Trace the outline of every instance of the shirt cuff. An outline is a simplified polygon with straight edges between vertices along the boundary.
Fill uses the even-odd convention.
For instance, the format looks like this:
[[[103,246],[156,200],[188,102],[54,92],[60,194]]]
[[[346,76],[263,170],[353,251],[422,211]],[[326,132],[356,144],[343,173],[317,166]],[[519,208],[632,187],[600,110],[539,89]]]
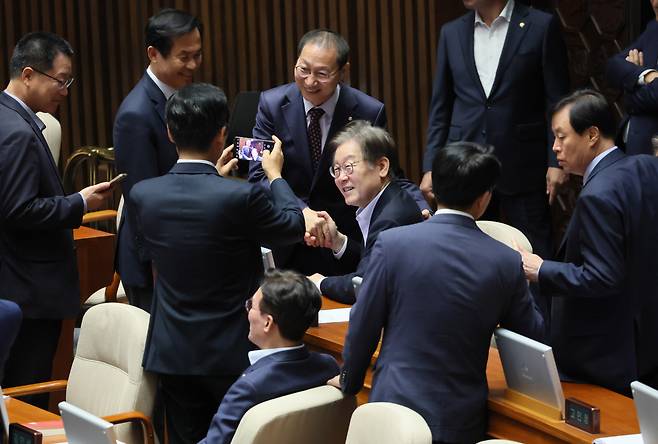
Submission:
[[[87,203],[82,193],[78,192],[83,202],[84,208],[83,214],[85,214],[87,211]]]
[[[316,282],[314,282],[319,292],[322,293],[321,286],[322,281],[327,277],[324,277],[322,278]]]
[[[341,259],[345,252],[349,241],[346,237],[345,243],[344,241],[343,245],[340,250],[336,251],[338,252],[332,250],[333,256],[337,259]]]
[[[645,86],[646,84],[645,80],[644,79],[646,75],[647,74],[651,72],[658,72],[654,69],[646,69],[640,74],[638,78],[638,82],[637,82],[639,86]]]

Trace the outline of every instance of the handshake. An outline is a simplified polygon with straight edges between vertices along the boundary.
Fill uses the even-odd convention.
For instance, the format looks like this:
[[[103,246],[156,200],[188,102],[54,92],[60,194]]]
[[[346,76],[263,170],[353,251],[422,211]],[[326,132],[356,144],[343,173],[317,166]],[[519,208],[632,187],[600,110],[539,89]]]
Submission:
[[[336,253],[341,250],[347,241],[347,236],[339,232],[335,222],[327,212],[323,211],[315,211],[307,207],[303,209],[303,214],[305,222],[305,233],[304,240],[307,245],[311,247],[317,247],[330,248]]]

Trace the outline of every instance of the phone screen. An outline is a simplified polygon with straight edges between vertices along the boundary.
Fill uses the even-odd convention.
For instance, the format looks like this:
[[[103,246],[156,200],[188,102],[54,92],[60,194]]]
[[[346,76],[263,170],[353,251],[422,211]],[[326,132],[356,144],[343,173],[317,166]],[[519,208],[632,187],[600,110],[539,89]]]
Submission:
[[[234,143],[234,157],[244,160],[256,161],[258,162],[262,161],[262,156],[263,150],[272,150],[274,146],[274,142],[270,140],[264,140],[241,137],[236,137]]]

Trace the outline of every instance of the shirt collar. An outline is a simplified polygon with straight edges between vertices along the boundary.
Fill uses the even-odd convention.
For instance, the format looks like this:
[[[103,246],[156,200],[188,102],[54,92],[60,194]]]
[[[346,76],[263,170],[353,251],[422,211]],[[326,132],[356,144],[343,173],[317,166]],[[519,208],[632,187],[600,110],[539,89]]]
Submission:
[[[327,99],[324,103],[316,107],[323,109],[325,114],[329,117],[330,121],[333,117],[333,116],[339,96],[340,90],[340,84],[338,84],[335,91],[333,95]],[[308,115],[308,111],[316,106],[302,96],[305,110],[305,115]]]
[[[45,123],[38,117],[36,113],[19,98],[5,90],[4,89],[4,93],[18,102],[21,107],[25,109],[25,110],[30,116],[36,124],[40,131],[43,131],[46,127]]]
[[[154,74],[149,65],[146,72],[156,85],[161,91],[167,100],[176,92],[176,89],[168,85],[163,82]]]
[[[509,23],[511,19],[515,3],[514,0],[509,0],[504,8],[496,19],[492,22],[492,26],[499,18],[502,18]],[[475,17],[474,22],[476,26],[481,25],[486,26],[486,25],[479,14],[477,10],[475,12]]]
[[[216,165],[211,162],[207,160],[199,159],[179,159],[178,158],[177,163],[200,163],[209,165],[213,167],[214,168],[216,168]]]
[[[598,163],[610,153],[618,148],[617,146],[613,146],[599,154],[591,161],[587,167],[583,176],[583,184],[586,183],[590,175]]]
[[[373,212],[376,205],[381,196],[390,183],[389,181],[380,191],[365,207],[357,209],[356,214],[356,219],[363,235],[364,243],[367,242],[367,237],[369,229],[370,221],[372,217]]]
[[[475,220],[473,216],[470,214],[466,212],[461,211],[447,208],[441,208],[443,209],[438,209],[435,213],[435,215],[444,214],[450,214],[464,216],[470,218],[471,220]]]
[[[290,347],[285,347],[265,349],[253,350],[248,352],[248,357],[251,365],[253,365],[258,361],[263,358],[276,353],[289,350],[299,349],[304,347],[304,344],[299,344],[301,345]]]

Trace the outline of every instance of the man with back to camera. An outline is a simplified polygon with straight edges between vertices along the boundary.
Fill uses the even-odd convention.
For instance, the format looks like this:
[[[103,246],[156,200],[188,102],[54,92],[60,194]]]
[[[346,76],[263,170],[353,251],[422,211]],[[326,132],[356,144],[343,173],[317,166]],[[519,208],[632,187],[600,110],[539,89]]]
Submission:
[[[69,43],[57,35],[45,32],[33,32],[22,37],[14,49],[10,62],[10,82],[0,96],[0,297],[16,302],[20,306],[24,318],[6,364],[5,374],[1,385],[14,386],[50,380],[53,359],[57,347],[63,319],[76,318],[80,307],[79,280],[72,230],[80,226],[84,211],[98,209],[110,194],[109,183],[105,182],[85,188],[78,193],[65,196],[58,170],[42,132],[46,125],[37,117],[36,112],[55,113],[60,104],[65,100],[73,80],[72,59],[73,51]],[[47,407],[47,394],[25,399],[42,407]]]
[[[606,78],[610,84],[624,92],[625,105],[628,113],[621,127],[621,138],[627,154],[648,154],[652,153],[650,141],[652,135],[658,132],[658,82],[654,82],[658,77],[658,0],[649,0],[657,18],[648,23],[644,32],[628,47],[618,54],[610,58],[607,63]]]
[[[560,34],[560,27],[556,17],[524,5],[517,0],[463,0],[464,6],[473,11],[441,27],[427,136],[427,144],[423,164],[424,174],[420,188],[432,200],[430,168],[437,151],[448,143],[463,140],[493,145],[502,165],[502,174],[486,218],[499,218],[521,230],[529,239],[535,251],[545,256],[553,253],[549,204],[553,202],[558,188],[568,177],[559,168],[551,150],[552,136],[547,118],[553,105],[569,91],[568,64],[566,49]]]
[[[192,84],[176,92],[167,102],[166,115],[168,130],[179,151],[179,160],[167,175],[139,182],[132,190],[140,251],[143,259],[152,264],[154,279],[154,298],[143,363],[144,369],[159,374],[161,393],[166,412],[169,443],[195,443],[205,436],[213,416],[226,391],[248,365],[247,352],[252,348],[248,340],[248,323],[244,315],[244,303],[258,288],[263,272],[260,245],[271,247],[291,244],[303,240],[304,222],[293,193],[281,175],[283,160],[280,141],[276,138],[273,152],[263,152],[263,168],[270,182],[272,202],[260,187],[222,177],[237,165],[231,147],[224,149],[228,111],[226,96],[219,88],[205,84]],[[215,167],[219,158],[220,175]]]
[[[658,214],[655,206],[658,201],[658,159],[645,155],[627,156],[614,145],[615,123],[613,115],[604,97],[597,92],[582,89],[558,102],[552,120],[555,143],[553,148],[562,167],[569,173],[583,176],[583,187],[557,256],[560,262],[543,260],[538,255],[522,252],[525,271],[529,280],[538,282],[543,296],[552,297],[551,340],[557,364],[563,378],[597,384],[630,396],[630,382],[636,379],[658,388],[658,302],[655,297],[658,292],[658,256],[654,253],[658,240]]]
[[[330,172],[347,205],[357,207],[356,216],[363,238],[352,239],[338,231],[335,223],[327,212],[317,213],[327,219],[329,228],[324,247],[332,249],[335,258],[342,262],[353,262],[357,264],[355,272],[339,276],[325,277],[317,273],[309,278],[316,283],[323,295],[340,302],[350,304],[355,303],[355,293],[351,278],[358,276],[363,277],[367,268],[370,252],[379,233],[389,228],[417,223],[423,220],[416,203],[410,195],[393,182],[396,166],[392,163],[395,159],[395,141],[383,128],[375,127],[365,121],[354,121],[346,126],[331,142],[335,148],[333,165]]]
[[[294,70],[295,82],[273,88],[261,94],[253,134],[255,138],[270,139],[274,134],[281,138],[286,159],[283,176],[290,184],[298,199],[299,208],[303,210],[307,231],[317,239],[315,245],[323,245],[326,220],[318,216],[316,211],[321,210],[329,213],[341,231],[351,237],[359,238],[360,231],[354,217],[354,208],[346,205],[328,172],[333,158],[333,151],[325,144],[351,120],[367,120],[376,126],[385,127],[386,117],[383,103],[344,83],[349,73],[349,46],[343,37],[331,30],[317,29],[308,32],[299,41],[297,51],[298,56]],[[335,274],[347,271],[336,267],[336,262],[328,250],[308,247],[303,242],[290,248],[274,250],[276,266],[292,268],[308,275],[314,273]],[[417,187],[407,180],[395,179],[403,188],[411,193],[423,210],[429,208]],[[249,181],[264,183],[265,178],[258,162],[251,162],[249,176]]]
[[[476,442],[484,438],[486,430],[488,386],[485,376],[491,335],[498,325],[539,340],[543,338],[544,322],[530,295],[519,255],[513,250],[480,231],[475,222],[484,212],[491,198],[492,190],[500,173],[500,165],[491,148],[468,142],[456,142],[438,150],[432,169],[433,187],[439,209],[430,220],[411,226],[392,228],[381,233],[373,248],[357,301],[352,308],[343,354],[344,365],[340,375],[340,385],[346,394],[356,394],[360,389],[383,330],[381,349],[375,367],[370,402],[392,402],[406,406],[422,415],[431,430],[434,442],[457,443]],[[338,376],[329,382],[338,386]]]
[[[249,340],[261,349],[249,352],[250,366],[227,392],[214,417],[207,436],[200,444],[230,444],[241,419],[250,408],[265,401],[325,384],[327,380],[337,374],[339,369],[333,357],[324,354],[309,352],[302,340],[305,332],[315,320],[322,303],[319,291],[303,276],[295,272],[272,269],[266,272],[263,283],[246,305],[249,323]]]
[[[172,9],[164,9],[149,19],[145,29],[146,52],[150,62],[145,74],[123,101],[115,118],[113,133],[117,171],[129,174],[121,186],[125,203],[118,234],[116,261],[117,270],[120,275],[128,298],[131,304],[150,312],[153,289],[152,277],[149,264],[139,259],[135,244],[135,225],[130,194],[133,186],[141,180],[162,175],[168,172],[175,163],[178,157],[175,146],[167,136],[164,113],[166,100],[177,90],[192,82],[194,74],[200,66],[202,57],[201,46],[202,26],[197,18],[185,12]]]

